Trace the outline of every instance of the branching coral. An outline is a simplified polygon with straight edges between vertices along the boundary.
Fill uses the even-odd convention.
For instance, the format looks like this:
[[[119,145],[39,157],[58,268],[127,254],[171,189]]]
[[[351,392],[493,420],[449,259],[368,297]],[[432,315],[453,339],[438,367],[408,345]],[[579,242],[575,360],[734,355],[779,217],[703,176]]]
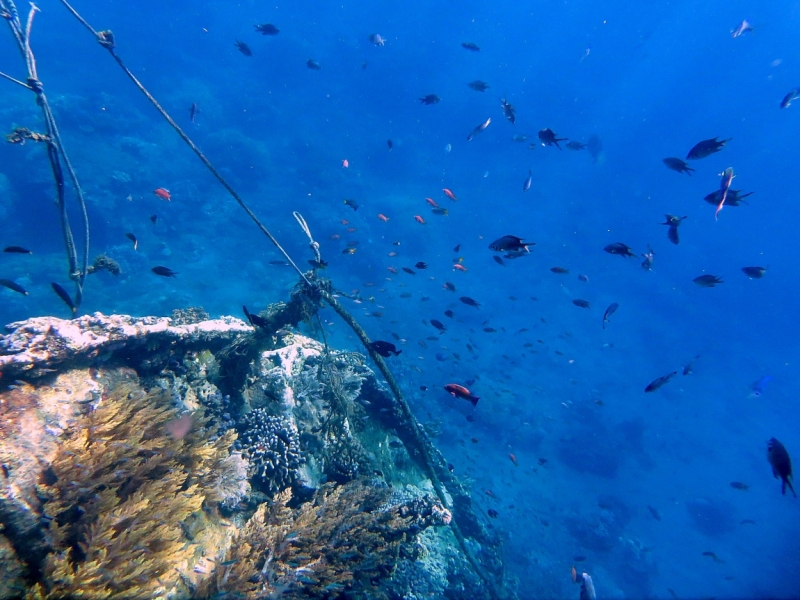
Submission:
[[[163,393],[149,395],[132,382],[116,385],[103,399],[98,408],[78,420],[77,425],[65,436],[40,488],[46,517],[50,519],[49,542],[52,550],[43,569],[43,579],[29,595],[34,598],[150,598],[167,592],[179,584],[181,575],[175,566],[186,566],[195,551],[187,543],[187,522],[201,512],[205,500],[207,508],[228,500],[237,484],[236,467],[230,483],[219,472],[230,460],[228,449],[235,439],[235,433],[230,432],[212,442],[203,422],[197,419],[188,431],[169,426],[178,416]]]
[[[270,415],[263,407],[249,412],[239,424],[242,448],[250,463],[251,475],[255,484],[268,494],[273,494],[290,486],[296,477],[296,472],[302,461],[298,432],[294,424],[284,417]]]
[[[294,511],[286,507],[291,497],[289,491],[278,494],[271,505],[263,504],[233,541],[228,555],[219,559],[216,570],[198,587],[196,597],[204,598],[231,593],[244,598],[331,598],[345,593],[350,598],[388,598],[391,594],[380,585],[393,570],[400,557],[415,553],[414,536],[430,526],[449,523],[450,513],[429,495],[401,504],[386,503],[392,495],[388,488],[368,486],[358,481],[340,486],[329,485],[320,490],[315,500]]]

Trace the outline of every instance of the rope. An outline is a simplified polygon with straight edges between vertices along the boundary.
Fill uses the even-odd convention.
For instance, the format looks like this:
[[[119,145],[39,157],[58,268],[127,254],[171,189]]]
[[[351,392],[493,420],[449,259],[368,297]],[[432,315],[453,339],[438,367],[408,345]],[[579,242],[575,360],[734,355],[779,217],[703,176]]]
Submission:
[[[308,286],[312,285],[304,273],[296,264],[276,239],[262,223],[240,196],[222,176],[189,137],[161,106],[138,79],[125,65],[121,59],[115,52],[115,40],[112,31],[95,31],[66,0],[61,0],[62,4],[94,35],[100,45],[106,49],[134,84],[147,98],[170,125],[235,200],[257,226],[270,240],[282,254]]]
[[[18,80],[4,73],[0,72],[0,77],[4,78],[14,83],[26,88],[26,89],[33,90],[33,88],[26,83]]]
[[[355,319],[328,291],[320,289],[321,296],[355,332],[387,382],[417,442],[416,449],[420,451],[423,457],[422,463],[442,504],[446,506],[450,506],[447,494],[441,481],[433,466],[433,461],[425,435],[383,358],[372,349],[370,339]],[[473,555],[455,519],[451,521],[450,526],[462,550],[476,572],[491,589],[493,596],[498,597],[497,592],[489,579],[483,576],[483,570]]]
[[[315,258],[318,264],[322,262],[319,243],[314,240],[307,223],[301,214],[297,211],[293,211],[293,215],[309,239],[309,246],[315,254]]]
[[[69,267],[69,276],[76,284],[75,308],[79,307],[83,297],[83,285],[88,270],[90,236],[88,214],[82,189],[64,147],[53,113],[38,77],[36,61],[31,47],[30,40],[34,17],[39,10],[35,4],[31,3],[31,8],[23,31],[18,12],[13,0],[0,0],[0,6],[3,10],[2,16],[7,20],[25,61],[28,73],[28,78],[26,84],[4,74],[3,77],[31,90],[37,95],[37,103],[42,109],[47,132],[47,152],[56,186],[57,200]],[[77,252],[72,231],[70,226],[66,203],[64,173],[60,162],[63,161],[77,197],[84,228],[84,249],[81,266],[79,266]]]

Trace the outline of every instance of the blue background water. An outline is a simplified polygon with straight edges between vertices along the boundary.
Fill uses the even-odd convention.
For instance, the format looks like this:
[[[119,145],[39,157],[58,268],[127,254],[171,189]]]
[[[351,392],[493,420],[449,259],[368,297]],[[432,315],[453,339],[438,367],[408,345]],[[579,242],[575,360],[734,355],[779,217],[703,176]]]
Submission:
[[[601,597],[733,597],[796,597],[800,500],[782,494],[766,460],[766,441],[774,435],[800,457],[797,405],[797,135],[800,107],[777,108],[782,97],[800,82],[796,37],[800,16],[794,3],[696,2],[646,3],[444,2],[261,3],[99,2],[77,7],[95,27],[114,30],[119,55],[180,123],[300,263],[312,256],[290,212],[303,213],[331,266],[325,272],[342,291],[361,290],[362,304],[344,301],[375,339],[404,338],[403,355],[390,361],[422,422],[440,421],[437,444],[473,489],[478,506],[500,513],[490,524],[506,539],[507,568],[520,580],[521,597],[577,597],[568,569],[581,554]],[[48,0],[35,20],[33,40],[41,75],[90,204],[93,256],[103,251],[121,262],[123,275],[91,275],[82,311],[167,314],[174,308],[200,304],[214,315],[239,313],[283,298],[297,279],[288,267],[269,265],[281,257],[91,38],[56,2]],[[42,147],[0,145],[0,244],[30,246],[33,256],[0,255],[0,275],[25,285],[29,297],[1,290],[0,321],[68,312],[48,284],[67,281],[61,236]],[[0,123],[5,133],[17,124],[42,130],[32,95],[4,81],[0,87]],[[730,165],[737,173],[733,188],[756,192],[745,206],[724,208],[717,222],[703,196],[719,187],[719,173]],[[693,163],[692,177],[665,169],[661,158],[684,155],[697,141],[715,136],[732,139],[720,153]],[[604,148],[599,156],[538,145],[535,132],[545,127],[576,141],[599,135]],[[498,266],[486,246],[505,233],[536,241],[530,256]],[[601,250],[618,240],[643,253],[649,242],[656,253],[652,272]],[[25,77],[9,33],[0,36],[0,71]],[[325,309],[326,330],[336,346],[358,348],[346,326]],[[475,409],[440,388],[469,380],[481,401]],[[694,371],[647,395],[646,383],[693,361]],[[663,213],[686,215],[678,247],[667,242]],[[711,290],[691,282],[704,272],[719,275],[726,283]],[[748,265],[770,266],[764,280],[749,280],[739,269]],[[499,110],[502,95],[517,108],[517,123],[509,124]],[[282,30],[275,38],[256,34],[253,24],[273,22]],[[756,30],[733,40],[729,30],[746,17]],[[156,278],[149,270],[159,264],[180,272],[177,279]],[[414,276],[387,271],[419,262],[430,266]],[[425,196],[450,209],[447,217],[432,215]],[[603,331],[602,312],[613,301],[621,306]],[[774,378],[757,398],[751,385],[765,374]],[[467,133],[491,116],[491,126],[469,143]],[[236,38],[250,45],[254,56],[245,58],[233,45]],[[170,204],[151,194],[157,186],[173,192]],[[491,85],[483,94],[466,87],[475,78]],[[425,322],[433,317],[448,325],[442,336]],[[443,100],[425,107],[417,99],[433,92]],[[478,311],[457,301],[462,294],[478,300]],[[141,240],[137,252],[123,235],[130,230]],[[354,255],[341,254],[348,240],[360,242]],[[372,32],[387,38],[384,48],[369,43]],[[201,110],[194,125],[187,118],[193,101]],[[529,169],[534,173],[531,191],[521,191]],[[460,47],[467,40],[481,45],[479,54]],[[459,195],[455,204],[440,192],[445,186]],[[590,301],[588,311],[571,304],[575,297]],[[342,203],[345,197],[361,203],[356,213]],[[314,72],[304,65],[312,57],[323,67]],[[551,273],[554,265],[570,269],[568,276]],[[452,271],[459,255],[468,272]],[[730,481],[746,482],[749,491],[733,489]]]

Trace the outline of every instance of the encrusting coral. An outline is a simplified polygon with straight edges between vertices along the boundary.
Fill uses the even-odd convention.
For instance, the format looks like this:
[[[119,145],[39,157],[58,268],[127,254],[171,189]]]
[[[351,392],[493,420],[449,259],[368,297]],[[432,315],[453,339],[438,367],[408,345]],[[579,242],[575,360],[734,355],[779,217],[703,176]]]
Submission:
[[[218,557],[214,571],[200,585],[194,593],[197,598],[221,597],[233,593],[238,598],[330,598],[337,597],[383,599],[392,595],[382,584],[391,574],[400,557],[412,558],[418,547],[412,540],[427,527],[450,524],[451,513],[434,498],[426,495],[397,504],[391,502],[392,490],[384,485],[355,481],[344,485],[327,484],[317,494],[315,499],[295,510],[288,507],[292,492],[288,489],[276,495],[272,503],[264,503],[233,539],[228,555]]]
[[[41,581],[30,591],[29,598],[153,598],[184,584],[181,569],[189,571],[195,549],[188,543],[205,518],[203,508],[212,512],[217,504],[240,498],[245,481],[237,481],[243,470],[228,451],[236,436],[232,430],[214,440],[202,420],[186,415],[180,418],[164,393],[148,394],[133,382],[118,384],[66,434],[38,490],[44,501],[44,519],[50,521],[48,539],[51,550],[42,569]]]

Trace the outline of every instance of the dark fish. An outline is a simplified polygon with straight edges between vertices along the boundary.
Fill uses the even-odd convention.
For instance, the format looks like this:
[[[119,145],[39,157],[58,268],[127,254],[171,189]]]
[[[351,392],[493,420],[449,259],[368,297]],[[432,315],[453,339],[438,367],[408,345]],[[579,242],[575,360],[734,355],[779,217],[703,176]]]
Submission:
[[[740,520],[740,525],[752,524],[756,524],[756,522],[754,520],[750,519],[745,519],[741,521]]]
[[[269,329],[270,327],[269,322],[265,319],[256,314],[251,313],[247,308],[247,307],[243,305],[243,311],[249,323],[255,328]]]
[[[391,139],[387,139],[387,145],[389,150],[391,151],[393,148],[393,142]]]
[[[505,264],[501,257],[496,255],[493,255],[493,258],[495,262],[501,266],[505,266]]]
[[[474,128],[467,138],[467,141],[471,141],[476,135],[480,133],[488,127],[491,122],[491,118],[488,118],[486,121],[479,125]]]
[[[575,299],[571,302],[575,305],[579,307],[588,309],[590,308],[590,304],[588,301],[581,299]]]
[[[150,219],[151,223],[155,225],[157,223],[158,217],[156,214],[154,214],[150,216]]]
[[[599,136],[594,134],[590,136],[588,141],[587,148],[589,152],[592,157],[594,162],[598,162],[599,159],[602,153],[603,146]]]
[[[444,216],[448,216],[449,212],[450,211],[446,208],[440,207],[436,207],[432,209],[432,212],[437,215]]]
[[[603,322],[602,324],[604,330],[605,324],[609,321],[609,317],[616,312],[619,306],[616,302],[609,305],[605,312],[603,316]]]
[[[427,269],[427,264],[421,261],[418,262],[414,264],[415,268],[422,270]]]
[[[28,293],[22,286],[11,280],[7,279],[0,279],[0,285],[19,293],[23,295],[28,295]]]
[[[377,340],[369,344],[369,347],[378,354],[384,357],[396,356],[400,354],[403,350],[397,350],[396,346],[392,343],[384,341]]]
[[[677,376],[677,371],[671,373],[656,379],[646,386],[645,391],[647,393],[655,391],[664,385],[672,379],[676,374]]]
[[[753,30],[752,25],[746,20],[744,20],[734,28],[731,32],[732,38],[736,39],[735,38],[739,37],[745,33]]]
[[[523,186],[523,192],[527,192],[530,188],[532,183],[532,172],[533,171],[529,170],[529,174],[526,180],[524,181]]]
[[[255,30],[263,35],[268,35],[272,36],[276,35],[281,32],[275,25],[268,23],[267,24],[255,25]]]
[[[487,327],[483,328],[483,331],[487,333],[493,333],[497,331],[495,328],[491,327]]]
[[[551,268],[550,271],[556,274],[569,274],[569,270],[565,268],[557,266]]]
[[[716,137],[699,142],[691,149],[687,155],[687,160],[698,160],[709,156],[714,153],[719,152],[726,143],[732,140],[732,138],[720,141]]]
[[[419,99],[422,104],[426,105],[430,105],[435,104],[441,101],[441,99],[438,95],[434,94],[429,94]]]
[[[421,385],[420,384],[419,389],[424,392],[428,390],[428,387],[425,385]]]
[[[675,171],[679,173],[686,173],[687,175],[691,175],[691,172],[695,170],[690,167],[686,162],[678,158],[674,157],[663,158],[662,162],[670,169]]]
[[[443,323],[435,319],[430,319],[430,324],[440,331],[445,332],[447,330]]]
[[[800,89],[796,88],[787,93],[782,100],[780,104],[780,109],[788,108],[795,99],[800,98]]]
[[[771,438],[768,443],[767,450],[767,457],[772,469],[774,478],[780,478],[782,482],[782,494],[785,494],[787,485],[795,497],[797,497],[790,480],[792,477],[792,468],[790,456],[781,442],[774,438]]]
[[[356,253],[357,249],[356,248],[352,246],[348,246],[340,252],[343,254],[347,254],[351,255]]]
[[[406,267],[402,267],[402,270],[407,273],[411,275],[415,275],[416,273],[415,271],[410,268]]]
[[[766,272],[767,268],[758,266],[748,266],[741,269],[749,278],[754,279],[758,279],[763,278]]]
[[[661,516],[658,510],[652,506],[648,505],[647,507],[653,518],[658,521],[661,521]]]
[[[498,518],[499,514],[495,509],[490,508],[488,509],[487,510],[487,514],[490,518],[494,518],[494,519]]]
[[[584,282],[588,282],[589,280],[588,276],[587,276],[583,274],[579,274],[578,277],[579,280]]]
[[[583,562],[587,560],[587,557],[582,555],[578,555],[573,557],[573,561],[576,562]]]
[[[523,250],[517,251],[510,251],[503,255],[503,258],[511,260],[520,258],[525,256],[529,256],[529,251]]]
[[[498,252],[515,252],[522,251],[529,252],[528,246],[535,245],[533,242],[524,242],[521,238],[511,235],[506,235],[497,239],[490,244],[489,249]]]
[[[456,384],[448,384],[443,387],[447,392],[456,397],[467,400],[474,406],[476,406],[479,400],[479,397],[472,395],[470,391],[463,386]]]
[[[8,253],[28,254],[32,254],[32,251],[20,246],[9,246],[4,248],[3,252]]]
[[[59,297],[70,309],[74,317],[77,311],[77,308],[74,304],[68,292],[60,285],[52,281],[51,286],[54,291]]]
[[[652,269],[652,265],[654,258],[654,252],[648,244],[646,253],[641,256],[645,259],[641,264],[642,268],[648,271]]]
[[[480,80],[476,80],[467,84],[470,88],[476,91],[483,92],[490,87],[489,85],[484,82]]]
[[[683,222],[681,221],[689,217],[680,217],[673,215],[667,214],[665,215],[666,221],[661,224],[669,226],[668,233],[668,239],[674,244],[679,244],[678,226]]]
[[[192,103],[192,104],[189,110],[190,122],[194,123],[197,115],[200,112],[198,108],[197,103]]]
[[[165,277],[176,277],[177,273],[169,268],[162,266],[157,266],[150,269],[154,274]]]
[[[692,281],[701,287],[705,287],[710,288],[725,282],[716,276],[707,274],[696,277]]]
[[[466,49],[471,51],[478,52],[480,51],[480,47],[474,43],[470,42],[463,42],[465,43],[461,43],[461,46]]]
[[[724,561],[717,556],[714,552],[709,551],[705,551],[701,553],[703,554],[701,555],[712,558],[713,561],[719,563],[724,564],[725,561]]]
[[[448,291],[455,292],[456,288],[454,284],[450,282],[445,282],[442,287]]]
[[[566,148],[573,151],[580,151],[586,148],[588,144],[584,144],[576,141],[570,141],[566,144]]]
[[[448,309],[444,311],[445,316],[449,317],[450,318],[454,318],[454,313],[453,311]]]
[[[129,232],[125,234],[126,238],[130,240],[133,244],[133,249],[136,250],[138,249],[138,241],[136,237],[133,233]]]
[[[309,69],[314,70],[321,70],[321,66],[320,65],[317,61],[313,59],[309,59],[306,64]]]
[[[618,255],[625,257],[636,257],[636,254],[633,253],[631,248],[623,243],[616,242],[608,245],[604,247],[604,251],[611,254]]]
[[[738,190],[729,189],[725,201],[725,206],[737,206],[742,203],[747,204],[743,199],[753,194],[755,192],[750,192],[743,194]],[[709,203],[718,206],[722,198],[721,190],[718,189],[704,197],[704,200]]]
[[[560,151],[562,147],[557,143],[561,141],[565,141],[569,138],[557,138],[555,133],[549,128],[545,128],[538,132],[538,137],[542,144],[546,146],[551,146],[555,145]]]
[[[476,309],[480,306],[478,302],[471,298],[466,296],[463,296],[459,298],[461,302],[469,306],[475,307]]]
[[[745,491],[749,490],[749,485],[746,484],[742,482],[736,481],[732,481],[734,482],[730,482],[730,486],[734,489]]]
[[[359,207],[359,205],[355,200],[349,199],[344,199],[343,202],[346,205],[350,207],[355,211],[357,211]]]
[[[242,54],[249,57],[253,55],[252,51],[249,46],[245,43],[238,40],[236,40],[235,45]]]
[[[505,117],[514,125],[516,118],[515,109],[505,98],[501,98],[501,108]]]

